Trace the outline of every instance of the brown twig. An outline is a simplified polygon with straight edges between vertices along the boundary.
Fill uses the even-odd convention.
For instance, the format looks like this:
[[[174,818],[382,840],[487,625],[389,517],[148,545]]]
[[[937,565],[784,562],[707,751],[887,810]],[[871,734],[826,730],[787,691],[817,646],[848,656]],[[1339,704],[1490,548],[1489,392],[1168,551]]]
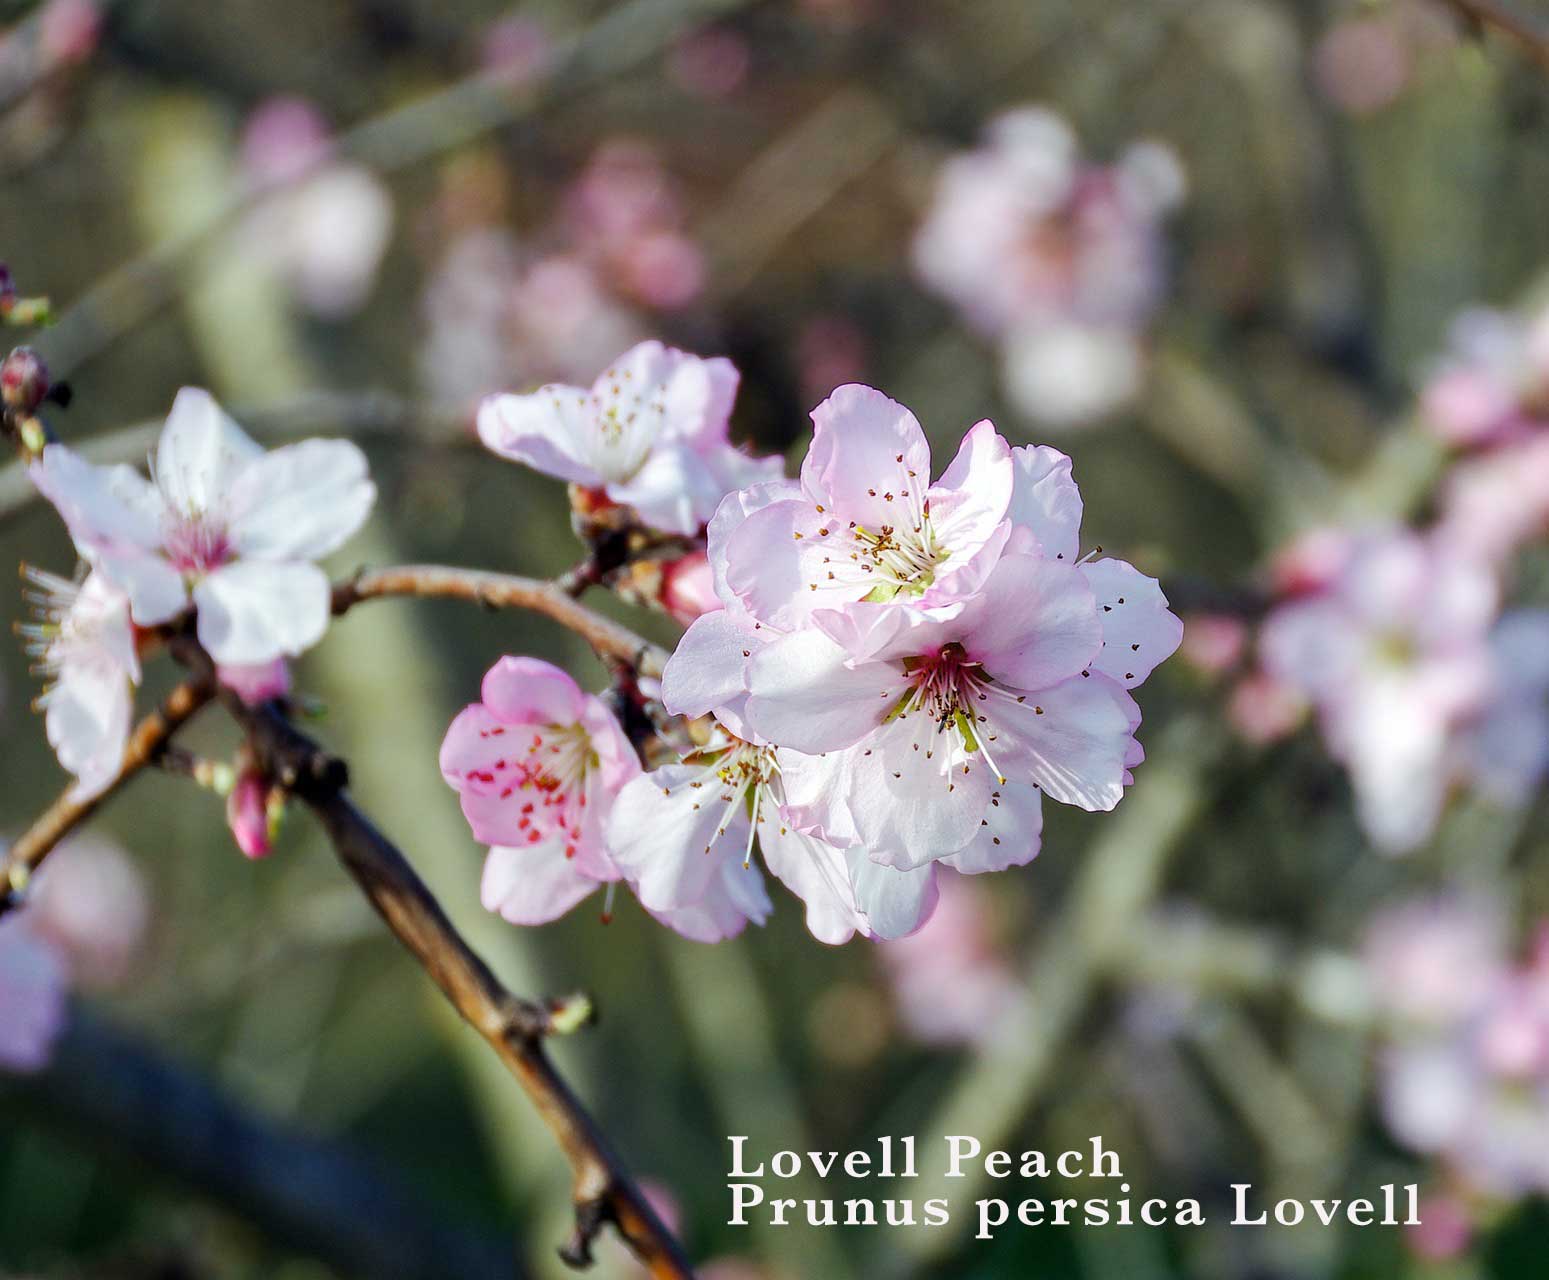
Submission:
[[[313,1137],[256,1114],[221,1093],[190,1068],[166,1058],[131,1035],[75,1010],[45,1072],[0,1078],[0,1100],[7,1117],[67,1131],[91,1149],[152,1166],[158,1175],[177,1180],[202,1198],[237,1213],[276,1242],[318,1258],[343,1273],[381,1280],[428,1280],[451,1275],[461,1280],[520,1280],[529,1273],[511,1255],[511,1243],[485,1228],[447,1217],[393,1170],[336,1140]]]
[[[659,677],[668,656],[667,651],[580,603],[571,592],[574,587],[524,577],[435,565],[409,565],[365,572],[335,586],[333,604],[335,614],[342,614],[361,601],[396,596],[457,598],[493,608],[522,608],[547,615],[585,640],[600,657],[630,666],[642,676]]]
[[[197,678],[176,686],[157,710],[140,722],[130,735],[119,774],[102,793],[87,799],[76,799],[70,791],[58,798],[12,845],[0,862],[0,917],[20,903],[27,880],[52,850],[68,835],[143,768],[155,762],[176,731],[211,699],[213,686],[211,679]]]
[[[1549,29],[1533,19],[1517,13],[1497,0],[1448,0],[1450,7],[1476,28],[1494,28],[1518,42],[1533,60],[1549,72]]]
[[[347,794],[347,767],[292,725],[273,704],[254,708],[224,688],[217,695],[244,732],[259,766],[308,806],[321,822],[340,861],[400,942],[411,952],[461,1015],[485,1038],[520,1083],[561,1146],[572,1169],[576,1230],[560,1255],[573,1266],[589,1263],[592,1244],[605,1223],[612,1222],[630,1249],[655,1277],[692,1278],[691,1268],[681,1248],[636,1187],[589,1114],[549,1060],[543,1042],[555,1025],[549,1007],[511,994],[461,936],[401,851],[356,807]],[[210,678],[211,660],[189,635],[173,638],[172,653],[199,676]],[[507,590],[554,592],[545,583]],[[428,580],[412,576],[397,582]]]

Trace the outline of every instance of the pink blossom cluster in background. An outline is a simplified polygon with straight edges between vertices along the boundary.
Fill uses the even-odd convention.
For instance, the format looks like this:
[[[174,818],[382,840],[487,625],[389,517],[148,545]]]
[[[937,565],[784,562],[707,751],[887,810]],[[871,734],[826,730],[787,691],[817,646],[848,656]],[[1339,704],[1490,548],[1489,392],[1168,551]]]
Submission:
[[[643,522],[677,534],[704,532],[716,604],[692,622],[661,677],[662,705],[703,726],[683,760],[638,776],[608,766],[607,731],[567,701],[562,718],[547,718],[539,681],[517,682],[465,712],[449,733],[442,763],[495,867],[513,866],[492,897],[514,919],[552,918],[596,883],[625,879],[647,909],[688,936],[713,941],[764,919],[771,907],[752,853],[806,904],[808,928],[824,942],[908,936],[928,920],[938,901],[937,865],[970,875],[1025,864],[1039,852],[1043,796],[1092,811],[1114,808],[1142,758],[1133,690],[1179,645],[1182,630],[1156,583],[1123,561],[1080,554],[1081,499],[1067,457],[1047,447],[1012,449],[987,420],[974,425],[937,479],[925,433],[908,409],[865,385],[841,386],[812,413],[815,432],[798,480],[784,480],[778,459],[752,460],[729,444],[726,430],[737,374],[726,360],[703,360],[647,342],[620,357],[589,390],[559,385],[485,401],[479,434],[492,450],[631,508]],[[570,889],[534,900],[527,891],[563,873]]]
[[[423,299],[422,379],[439,399],[470,402],[494,386],[592,378],[614,355],[645,335],[647,313],[675,311],[693,302],[704,287],[703,254],[687,232],[682,197],[658,154],[647,142],[621,137],[602,142],[559,196],[546,223],[519,233],[506,224],[507,197],[498,178],[477,164],[449,173],[441,210],[436,259]]]
[[[1001,949],[997,946],[992,925],[992,902],[984,884],[958,873],[942,872],[937,878],[938,906],[928,923],[916,933],[878,948],[878,956],[891,988],[897,1015],[905,1031],[921,1043],[937,1046],[973,1045],[992,1038],[1024,991]]]
[[[117,845],[94,835],[76,835],[58,847],[30,887],[28,911],[0,918],[0,1071],[29,1072],[46,1067],[65,1022],[69,989],[99,990],[118,986],[129,976],[143,939],[149,916],[148,896],[136,866]]]
[[[1504,913],[1498,904],[1459,891],[1389,907],[1372,920],[1365,959],[1383,1042],[1379,1063],[1379,1092],[1383,1116],[1395,1139],[1434,1160],[1449,1204],[1477,1210],[1549,1190],[1549,938],[1540,933],[1520,960],[1510,956]],[[1425,1234],[1416,1245],[1434,1253],[1441,1242]],[[1452,1231],[1454,1249],[1462,1247],[1467,1235]]]
[[[333,157],[329,127],[317,109],[305,99],[279,96],[260,105],[247,120],[241,142],[241,171],[246,182],[261,195],[238,231],[247,260],[265,264],[285,283],[301,306],[323,319],[336,320],[355,313],[368,299],[391,236],[394,218],[392,200],[384,184],[367,167]]]
[[[1549,307],[1522,316],[1479,308],[1462,314],[1453,326],[1451,345],[1424,389],[1421,410],[1428,425],[1457,453],[1441,486],[1439,522],[1445,537],[1504,570],[1518,550],[1549,533]]]
[[[1248,741],[1264,744],[1286,736],[1312,712],[1329,753],[1349,772],[1359,819],[1374,845],[1390,853],[1408,852],[1429,840],[1452,795],[1465,789],[1509,808],[1527,805],[1549,771],[1549,610],[1514,603],[1528,554],[1549,534],[1549,311],[1516,316],[1475,308],[1454,323],[1449,349],[1434,365],[1421,396],[1421,421],[1448,449],[1435,485],[1434,519],[1422,526],[1325,524],[1294,537],[1275,553],[1267,574],[1269,606],[1257,635],[1242,618],[1206,614],[1193,622],[1185,657],[1210,678],[1231,680],[1226,709],[1231,724]]]
[[[914,263],[921,281],[955,306],[968,324],[999,345],[1006,394],[1032,422],[1053,426],[1075,425],[1103,417],[1138,391],[1145,371],[1145,333],[1160,304],[1166,284],[1165,219],[1182,201],[1186,184],[1180,163],[1170,148],[1155,142],[1134,143],[1110,166],[1086,161],[1071,126],[1049,109],[1026,106],[993,119],[980,146],[951,158],[943,168],[933,203],[914,241]]]

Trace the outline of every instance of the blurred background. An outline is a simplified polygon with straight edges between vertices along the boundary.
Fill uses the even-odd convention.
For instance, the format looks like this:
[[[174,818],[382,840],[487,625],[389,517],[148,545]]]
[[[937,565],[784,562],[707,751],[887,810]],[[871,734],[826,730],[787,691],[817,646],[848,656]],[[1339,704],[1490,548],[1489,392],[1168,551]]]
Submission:
[[[500,653],[539,654],[597,685],[604,674],[583,647],[542,619],[406,600],[354,611],[298,669],[322,738],[350,760],[357,799],[406,850],[465,934],[517,992],[591,991],[603,1018],[555,1056],[706,1267],[719,1280],[873,1277],[1525,1277],[1542,1275],[1549,1229],[1549,957],[1534,939],[1549,910],[1542,615],[1476,701],[1414,723],[1365,707],[1367,736],[1352,744],[1347,702],[1256,643],[1262,618],[1312,601],[1384,652],[1396,707],[1417,705],[1427,652],[1464,645],[1421,592],[1388,619],[1359,619],[1346,570],[1373,538],[1419,538],[1427,555],[1457,552],[1511,611],[1549,603],[1549,340],[1535,315],[1549,192],[1549,10],[1515,0],[1516,36],[1461,3],[1327,0],[676,0],[502,5],[471,0],[54,0],[0,3],[0,251],[22,296],[49,295],[55,323],[24,334],[75,392],[56,429],[98,455],[142,460],[179,385],[205,384],[261,439],[347,433],[368,449],[382,499],[335,569],[422,559],[548,576],[577,560],[564,487],[478,450],[471,409],[487,391],[580,380],[646,335],[739,364],[738,437],[800,459],[811,407],[839,382],[866,380],[912,407],[943,454],[975,419],[1071,453],[1086,502],[1084,538],[1160,577],[1189,628],[1184,650],[1140,691],[1148,762],[1112,816],[1048,807],[1043,854],[1024,870],[946,884],[941,912],[914,940],[822,947],[782,889],[770,925],[715,948],[680,940],[625,901],[607,926],[590,903],[547,928],[519,930],[480,910],[476,848],[435,763],[442,732]],[[512,1243],[532,1276],[562,1276],[569,1173],[519,1091],[372,916],[303,814],[263,863],[235,852],[218,798],[160,774],[128,788],[46,871],[37,914],[72,975],[71,1023],[49,1053],[0,1078],[0,1271],[42,1277],[286,1277],[508,1274]],[[974,1133],[990,1148],[1062,1150],[1101,1132],[1138,1195],[1202,1200],[1206,1228],[1015,1230],[972,1241],[971,1186],[916,1182],[897,1195],[955,1195],[949,1229],[727,1228],[728,1133],[749,1134],[754,1151],[851,1149],[884,1134]],[[1386,1181],[1423,1184],[1426,1228],[1228,1230],[1229,1183],[1256,1182],[1264,1197],[1362,1195]],[[19,833],[62,788],[19,644],[0,659],[0,835]],[[0,470],[0,559],[69,574],[75,559],[58,519]],[[673,623],[599,595],[595,603],[669,644]],[[235,746],[216,717],[184,736],[213,757]],[[596,1274],[639,1274],[610,1241]],[[885,1183],[786,1193],[888,1196]],[[272,1177],[226,1177],[229,1150]],[[0,594],[7,622],[27,617],[16,590]],[[1078,1182],[1021,1194],[1105,1195]],[[142,705],[172,676],[151,666]]]

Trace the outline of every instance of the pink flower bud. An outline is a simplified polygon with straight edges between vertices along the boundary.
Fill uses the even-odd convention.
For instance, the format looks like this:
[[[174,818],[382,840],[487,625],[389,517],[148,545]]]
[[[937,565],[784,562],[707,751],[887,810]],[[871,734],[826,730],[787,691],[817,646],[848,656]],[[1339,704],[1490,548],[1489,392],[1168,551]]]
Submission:
[[[217,672],[220,683],[238,694],[247,705],[254,706],[273,699],[287,696],[291,690],[290,667],[285,659],[277,658],[270,662],[256,665],[221,665]]]
[[[1428,1193],[1421,1203],[1418,1224],[1408,1228],[1406,1237],[1411,1250],[1422,1258],[1436,1263],[1456,1258],[1468,1248],[1473,1230],[1467,1206],[1453,1193]]]
[[[268,784],[258,773],[249,771],[240,775],[227,800],[227,820],[237,846],[246,857],[256,860],[266,856],[273,850]]]
[[[0,397],[7,408],[25,415],[33,413],[42,402],[50,387],[47,366],[34,349],[23,346],[13,350],[0,365]]]
[[[1256,745],[1267,745],[1286,736],[1296,729],[1307,712],[1306,703],[1296,691],[1266,673],[1258,672],[1245,677],[1232,692],[1227,708],[1227,717],[1233,728],[1247,741]]]
[[[1219,675],[1233,668],[1242,659],[1247,637],[1247,627],[1241,619],[1224,615],[1207,614],[1193,616],[1186,623],[1180,653],[1185,661],[1207,675]]]
[[[695,551],[663,566],[660,599],[663,608],[680,624],[686,626],[702,615],[720,609],[722,605],[715,592],[714,576],[705,551]]]

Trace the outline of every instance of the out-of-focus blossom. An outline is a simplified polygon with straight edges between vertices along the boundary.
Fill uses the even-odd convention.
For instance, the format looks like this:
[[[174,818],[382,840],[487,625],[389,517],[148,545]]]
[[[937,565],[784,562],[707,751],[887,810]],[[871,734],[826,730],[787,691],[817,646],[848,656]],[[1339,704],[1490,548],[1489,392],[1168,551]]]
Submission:
[[[67,992],[66,965],[56,950],[32,931],[21,915],[13,915],[0,920],[0,1071],[33,1072],[46,1067],[65,1019]]]
[[[39,11],[39,51],[49,68],[81,63],[93,54],[99,42],[102,26],[102,13],[99,5],[92,0],[47,0]]]
[[[577,257],[554,255],[529,261],[512,235],[485,227],[456,236],[432,274],[423,302],[427,330],[421,353],[422,378],[438,399],[459,403],[483,396],[491,387],[589,379],[613,357],[643,335],[638,321],[606,292],[594,271]]]
[[[1207,675],[1219,675],[1236,667],[1245,653],[1248,640],[1248,627],[1242,619],[1222,614],[1199,614],[1188,618],[1178,654],[1185,661]]]
[[[1549,609],[1518,609],[1505,613],[1491,634],[1492,688],[1482,709],[1465,729],[1460,742],[1461,771],[1479,792],[1507,806],[1520,807],[1530,803],[1549,770]]]
[[[825,398],[833,388],[858,381],[865,373],[868,354],[868,345],[865,333],[852,319],[838,314],[820,314],[806,321],[798,333],[795,346],[797,370],[805,403],[815,403]]]
[[[668,71],[674,82],[687,92],[705,99],[722,99],[732,94],[746,82],[751,62],[751,50],[745,37],[730,28],[711,26],[692,31],[679,40],[669,52],[667,63]]]
[[[245,252],[273,266],[307,309],[322,317],[334,319],[356,312],[370,294],[394,221],[391,198],[378,178],[361,165],[326,160],[331,146],[326,125],[308,102],[284,97],[262,105],[250,119],[242,148],[248,179],[256,188],[276,187],[245,219],[242,230]]]
[[[503,394],[487,398],[478,410],[480,439],[495,453],[583,487],[604,490],[611,501],[633,508],[647,524],[687,536],[700,531],[727,492],[782,475],[783,461],[778,455],[756,460],[729,444],[728,419],[738,383],[737,371],[727,359],[703,359],[649,341],[628,351],[598,377],[590,389],[555,384],[528,395]]]
[[[1347,564],[1357,540],[1347,529],[1325,525],[1299,533],[1276,551],[1270,563],[1271,585],[1276,597],[1295,598],[1324,590],[1334,583]]]
[[[32,471],[37,485],[61,512],[82,555],[105,577],[128,593],[133,621],[145,627],[168,622],[194,605],[200,642],[219,665],[257,665],[302,652],[323,637],[330,615],[330,583],[314,562],[341,546],[363,524],[376,498],[363,453],[347,440],[310,440],[264,453],[203,390],[184,388],[176,398],[156,451],[154,482],[127,466],[102,467],[89,463],[59,444],[49,445]]]
[[[1365,940],[1364,961],[1373,999],[1385,1016],[1411,1028],[1448,1027],[1467,1017],[1496,982],[1502,968],[1506,941],[1505,922],[1497,905],[1480,897],[1459,892],[1404,902],[1383,910],[1372,921]]]
[[[550,65],[554,51],[553,40],[541,22],[522,14],[515,14],[490,24],[484,33],[481,45],[481,63],[490,76],[511,88],[523,87],[537,79]]]
[[[1469,553],[1492,564],[1504,564],[1523,546],[1549,533],[1549,430],[1460,460],[1451,468],[1442,485],[1439,522],[1440,536]]]
[[[1226,708],[1227,718],[1234,730],[1246,741],[1255,745],[1264,746],[1278,741],[1295,731],[1307,716],[1308,704],[1306,698],[1291,686],[1264,671],[1252,671],[1233,686]]]
[[[1439,363],[1424,391],[1423,406],[1428,423],[1450,444],[1468,447],[1499,443],[1549,429],[1549,308],[1528,319],[1481,308],[1464,312],[1452,325],[1449,351]]]
[[[1318,86],[1331,101],[1351,115],[1367,115],[1394,102],[1404,89],[1412,74],[1412,57],[1400,31],[1386,12],[1338,21],[1321,37],[1315,50],[1313,65]]]
[[[605,842],[608,820],[620,788],[641,772],[638,758],[613,715],[599,698],[584,693],[566,673],[536,658],[502,658],[484,677],[481,701],[468,706],[451,724],[439,754],[443,777],[458,794],[475,839],[490,847],[480,892],[485,908],[519,924],[538,924],[557,918],[602,884],[621,878]]]
[[[684,304],[699,294],[705,271],[699,249],[683,232],[683,216],[674,185],[655,150],[643,142],[619,138],[600,146],[567,194],[563,210],[567,241],[576,253],[622,293],[649,307],[670,309]]]
[[[1404,904],[1374,921],[1370,954],[1384,1035],[1379,1082],[1383,1115],[1395,1136],[1412,1149],[1439,1159],[1453,1181],[1483,1196],[1508,1200],[1549,1190],[1549,967],[1541,950],[1515,965],[1503,954],[1495,913],[1490,907],[1446,898],[1431,904]]]
[[[80,801],[98,795],[117,777],[121,767],[132,718],[132,688],[139,683],[141,673],[128,596],[96,570],[79,584],[30,568],[28,578],[35,590],[32,598],[40,613],[36,622],[21,627],[31,655],[50,682],[37,702],[44,711],[47,736],[62,766],[77,778],[71,794]]]
[[[247,705],[254,706],[273,699],[287,697],[292,687],[290,664],[284,658],[277,658],[267,663],[251,665],[228,665],[218,668],[217,675],[221,684],[237,693]]]
[[[1474,1226],[1468,1204],[1462,1197],[1446,1192],[1427,1191],[1421,1198],[1417,1224],[1406,1227],[1406,1240],[1413,1252],[1428,1262],[1445,1262],[1458,1258],[1466,1251],[1473,1236]]]
[[[269,802],[270,784],[264,776],[255,770],[244,770],[237,778],[226,800],[227,825],[240,852],[249,859],[256,860],[266,857],[273,851],[273,834]]]
[[[993,942],[989,897],[983,887],[960,875],[942,871],[938,880],[940,899],[934,915],[920,931],[906,938],[883,944],[879,955],[889,980],[900,1019],[911,1035],[929,1045],[977,1044],[993,1039],[1006,1013],[1017,1001],[1021,986]]]
[[[1312,70],[1318,87],[1334,106],[1353,116],[1369,115],[1393,104],[1415,82],[1429,55],[1449,49],[1457,43],[1456,23],[1447,6],[1424,0],[1404,0],[1374,8],[1352,5],[1320,37],[1313,52]]]
[[[1007,390],[1024,413],[1039,421],[1071,425],[1103,415],[1132,395],[1139,384],[1144,359],[1139,340],[1162,298],[1165,281],[1162,224],[1184,196],[1184,177],[1175,155],[1160,143],[1135,143],[1111,167],[1084,163],[1074,133],[1060,117],[1042,108],[1021,108],[994,120],[981,147],[950,159],[944,167],[934,203],[915,240],[914,261],[923,282],[956,305],[967,321],[985,335],[1001,341]]]
[[[1005,336],[1001,349],[1003,382],[1009,400],[1029,419],[1055,426],[1081,424],[1098,418],[1134,397],[1143,381],[1143,354],[1133,334],[1126,329],[1057,322],[1036,322],[1017,326]]]
[[[92,990],[120,985],[128,975],[143,941],[150,914],[150,900],[138,867],[118,844],[88,832],[73,836],[54,850],[29,887],[25,920],[39,937],[52,944],[67,964],[72,984]]]
[[[1358,537],[1337,576],[1323,589],[1273,609],[1260,636],[1265,670],[1314,704],[1328,749],[1350,772],[1362,824],[1380,850],[1397,853],[1412,849],[1428,838],[1442,809],[1452,772],[1454,734],[1482,709],[1491,687],[1492,662],[1487,639],[1498,605],[1497,587],[1490,571],[1439,540],[1401,531],[1381,531]]]

